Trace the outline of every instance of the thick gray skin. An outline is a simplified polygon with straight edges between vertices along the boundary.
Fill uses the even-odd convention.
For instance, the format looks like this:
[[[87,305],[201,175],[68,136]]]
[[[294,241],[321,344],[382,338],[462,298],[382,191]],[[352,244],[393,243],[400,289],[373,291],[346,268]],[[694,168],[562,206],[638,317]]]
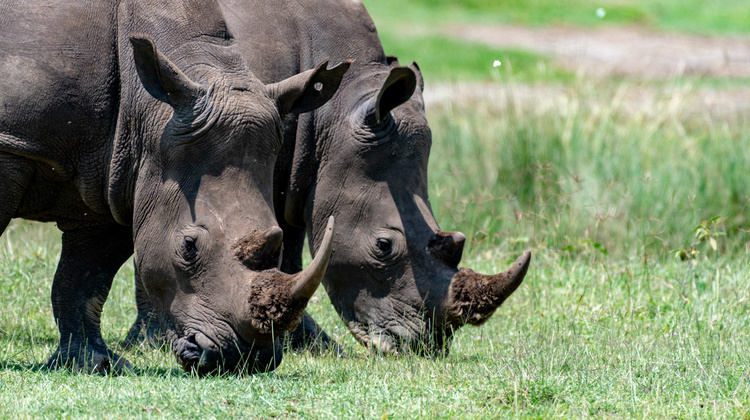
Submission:
[[[465,240],[460,232],[441,232],[431,211],[427,188],[427,166],[432,137],[424,112],[421,75],[415,64],[405,68],[384,54],[374,24],[359,0],[303,0],[299,1],[219,0],[229,25],[252,71],[264,82],[273,82],[307,68],[327,57],[333,62],[355,59],[333,100],[313,113],[287,118],[284,143],[276,167],[274,179],[274,200],[277,217],[284,232],[283,272],[296,272],[301,266],[305,233],[316,253],[328,214],[335,215],[338,233],[334,241],[334,252],[323,283],[336,309],[358,341],[377,350],[391,353],[412,350],[425,354],[447,352],[453,331],[464,324],[482,324],[522,281],[530,261],[528,252],[508,271],[497,276],[481,276],[468,269],[458,269]],[[294,347],[306,346],[305,340],[321,335],[323,342],[330,340],[308,315],[294,334]],[[145,319],[148,308],[139,303],[140,320]]]
[[[250,73],[225,26],[220,10],[213,1],[15,0],[0,4],[0,211],[0,233],[13,217],[56,222],[62,233],[62,252],[52,287],[53,312],[62,340],[47,364],[51,367],[69,366],[76,370],[117,371],[131,367],[129,362],[107,348],[100,331],[100,314],[116,270],[133,254],[150,303],[165,328],[177,358],[184,367],[202,373],[219,370],[249,372],[274,369],[281,359],[279,332],[296,326],[315,282],[301,283],[276,269],[282,236],[272,209],[272,172],[282,140],[282,113],[307,111],[321,105],[332,95],[341,75],[315,70],[266,87]],[[320,93],[309,86],[317,81],[325,84]],[[280,311],[272,314],[263,306],[270,302]],[[275,336],[267,327],[277,321]]]

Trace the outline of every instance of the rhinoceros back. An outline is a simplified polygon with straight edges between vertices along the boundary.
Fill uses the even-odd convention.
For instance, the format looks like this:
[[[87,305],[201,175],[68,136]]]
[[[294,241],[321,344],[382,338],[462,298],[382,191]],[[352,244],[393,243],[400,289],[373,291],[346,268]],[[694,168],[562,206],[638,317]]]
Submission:
[[[81,143],[103,138],[112,131],[116,120],[118,87],[116,56],[116,6],[113,2],[72,0],[66,1],[38,1],[17,0],[1,2],[0,7],[0,122],[0,133],[11,135],[23,144],[14,144],[2,136],[2,151],[22,149],[29,154],[54,159],[76,152]]]
[[[115,2],[74,0],[42,1],[13,0],[0,3],[0,113],[0,152],[24,157],[35,164],[37,181],[27,193],[27,198],[15,216],[47,220],[53,218],[65,208],[92,208],[106,213],[102,192],[102,175],[105,171],[105,159],[111,152],[111,140],[117,120],[117,99],[119,87],[116,47],[116,6]]]
[[[356,60],[354,66],[372,62],[385,62],[384,54],[373,22],[360,0],[279,0],[275,1],[255,0],[219,0],[230,29],[235,36],[244,57],[255,75],[266,83],[276,82],[299,72],[312,68],[324,59],[329,57],[331,65],[347,60]]]

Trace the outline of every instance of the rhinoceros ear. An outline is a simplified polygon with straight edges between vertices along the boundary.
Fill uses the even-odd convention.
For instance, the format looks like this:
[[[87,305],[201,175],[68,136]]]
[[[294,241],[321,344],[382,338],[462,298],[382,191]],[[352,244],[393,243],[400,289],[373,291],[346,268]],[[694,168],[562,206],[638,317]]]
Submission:
[[[378,122],[381,124],[394,108],[404,103],[411,97],[415,90],[417,83],[417,77],[414,71],[408,67],[392,67],[388,76],[377,97],[375,107],[375,115]]]
[[[196,101],[207,92],[202,86],[192,81],[168,59],[157,51],[154,41],[150,37],[143,35],[134,35],[129,38],[133,48],[135,64],[140,80],[147,91],[155,98],[172,106],[175,110],[186,109],[191,110]]]
[[[345,61],[332,68],[328,69],[328,58],[314,69],[303,72],[274,84],[266,85],[270,96],[276,100],[280,113],[284,115],[291,113],[299,114],[312,111],[325,104],[337,91],[344,75],[353,61]]]
[[[424,80],[420,69],[417,63],[416,62],[412,62],[409,66],[415,73],[417,77],[417,84],[420,92],[424,92]]]

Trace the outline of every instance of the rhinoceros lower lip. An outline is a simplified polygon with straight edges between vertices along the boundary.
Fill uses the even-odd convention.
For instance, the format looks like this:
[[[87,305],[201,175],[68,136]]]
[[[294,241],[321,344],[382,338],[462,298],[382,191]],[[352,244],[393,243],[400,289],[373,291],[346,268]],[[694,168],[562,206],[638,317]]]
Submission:
[[[395,343],[388,333],[384,331],[375,332],[365,327],[360,323],[355,321],[348,321],[347,326],[355,339],[366,347],[381,353],[390,354],[397,354],[395,347]]]
[[[415,333],[403,326],[395,325],[385,328],[368,326],[356,321],[348,321],[347,326],[355,339],[366,347],[378,353],[396,355],[411,353],[429,357],[447,354],[449,350],[450,338],[449,330],[445,331],[425,332]]]
[[[225,341],[232,343],[222,347],[202,332],[191,332],[177,339],[173,346],[175,355],[184,369],[189,372],[194,372],[200,375],[225,372],[240,373],[251,370],[264,370],[263,367],[252,366],[256,355],[252,345],[248,344],[237,335]]]

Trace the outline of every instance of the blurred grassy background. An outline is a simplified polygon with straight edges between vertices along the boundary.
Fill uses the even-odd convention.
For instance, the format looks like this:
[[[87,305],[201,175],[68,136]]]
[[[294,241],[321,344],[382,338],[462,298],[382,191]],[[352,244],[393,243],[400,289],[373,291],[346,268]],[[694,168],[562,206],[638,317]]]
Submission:
[[[445,35],[444,25],[466,24],[477,25],[507,24],[540,27],[552,25],[593,28],[628,26],[657,32],[664,31],[706,35],[734,35],[750,33],[750,9],[746,0],[655,0],[608,0],[600,1],[578,0],[555,1],[545,0],[412,0],[408,1],[390,0],[363,0],[374,20],[387,53],[403,57],[404,62],[418,61],[427,78],[435,80],[487,80],[493,77],[489,63],[500,58],[510,59],[513,63],[515,79],[522,81],[570,81],[570,75],[551,64],[548,59],[527,51],[497,49],[480,44],[458,40]],[[540,75],[538,62],[543,62],[548,70]],[[599,18],[596,11],[601,8],[605,11],[605,17]]]
[[[593,249],[619,256],[666,256],[680,250],[702,252],[713,257],[745,254],[748,237],[748,194],[750,190],[750,127],[744,115],[738,115],[732,123],[713,117],[707,112],[685,110],[682,102],[690,89],[668,86],[654,100],[635,109],[626,106],[624,98],[632,87],[624,83],[617,86],[574,84],[568,87],[559,101],[542,110],[534,103],[520,103],[512,97],[498,103],[482,102],[463,107],[445,105],[431,109],[429,115],[435,137],[431,163],[432,202],[442,226],[464,228],[480,250],[499,247],[517,252],[526,246],[575,254]]]
[[[413,0],[406,1],[389,0],[363,0],[381,31],[389,31],[395,26],[407,22],[411,26],[457,22],[500,24],[517,24],[529,26],[560,24],[583,26],[593,26],[617,24],[636,24],[660,30],[705,34],[737,34],[750,32],[750,8],[745,0],[603,0],[598,1],[582,0]],[[595,11],[600,8],[606,9],[606,19],[599,18]]]

